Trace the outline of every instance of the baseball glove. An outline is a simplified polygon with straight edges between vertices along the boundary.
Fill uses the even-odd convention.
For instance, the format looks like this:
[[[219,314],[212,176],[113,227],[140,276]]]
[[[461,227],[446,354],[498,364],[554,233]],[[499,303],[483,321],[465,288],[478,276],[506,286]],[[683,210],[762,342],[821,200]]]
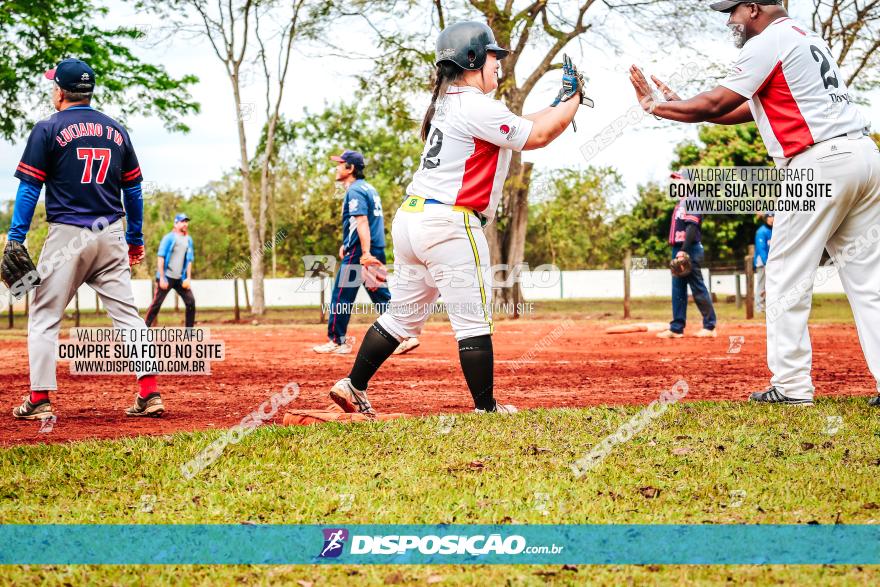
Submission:
[[[0,269],[0,276],[15,298],[19,299],[32,289],[41,283],[39,274],[25,246],[20,242],[9,240],[6,245]]]
[[[371,254],[364,254],[361,258],[360,263],[363,269],[363,276],[365,284],[368,290],[375,291],[387,282],[387,269],[381,261]]]
[[[670,268],[671,272],[674,277],[687,277],[692,271],[692,265],[690,256],[686,253],[679,253],[670,263]]]

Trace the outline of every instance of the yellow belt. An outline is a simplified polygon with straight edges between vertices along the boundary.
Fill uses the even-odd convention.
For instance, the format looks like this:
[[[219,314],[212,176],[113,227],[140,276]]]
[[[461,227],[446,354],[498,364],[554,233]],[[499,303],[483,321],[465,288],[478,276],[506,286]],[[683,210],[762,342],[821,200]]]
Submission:
[[[408,196],[404,201],[400,209],[406,212],[423,212],[426,202],[426,198],[418,196]],[[457,212],[476,213],[472,208],[458,205],[451,206],[452,210]]]

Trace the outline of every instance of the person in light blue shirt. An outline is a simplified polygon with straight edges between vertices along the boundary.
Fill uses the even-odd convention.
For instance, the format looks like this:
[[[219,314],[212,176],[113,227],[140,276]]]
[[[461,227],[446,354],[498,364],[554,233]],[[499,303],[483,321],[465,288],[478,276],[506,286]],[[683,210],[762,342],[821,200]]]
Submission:
[[[163,237],[157,253],[157,266],[155,294],[147,313],[145,320],[147,326],[153,326],[165,298],[172,288],[176,291],[185,304],[185,324],[187,328],[192,328],[195,323],[195,316],[196,310],[195,301],[191,288],[191,278],[194,256],[193,240],[188,233],[189,216],[181,213],[176,215],[174,221],[174,229]]]
[[[765,223],[758,228],[755,238],[755,252],[753,263],[755,270],[755,310],[759,312],[764,312],[766,307],[766,280],[765,269],[768,257],[774,219],[774,214],[770,212],[764,220]]]

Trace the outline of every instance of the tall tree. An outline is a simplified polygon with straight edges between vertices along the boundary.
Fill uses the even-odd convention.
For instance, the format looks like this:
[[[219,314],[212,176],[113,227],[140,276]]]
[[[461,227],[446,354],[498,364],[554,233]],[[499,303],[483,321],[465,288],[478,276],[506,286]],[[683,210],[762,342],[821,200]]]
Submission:
[[[191,98],[187,88],[199,80],[191,75],[176,78],[169,75],[163,66],[142,61],[131,50],[132,42],[142,36],[142,31],[132,27],[106,28],[99,24],[109,11],[91,0],[5,0],[0,3],[0,97],[0,138],[10,140],[21,134],[36,121],[33,117],[34,112],[42,115],[50,112],[35,107],[38,101],[46,96],[42,74],[65,57],[78,57],[86,60],[99,76],[95,99],[103,105],[114,104],[123,115],[137,113],[158,116],[170,130],[188,131],[180,116],[199,112],[199,106]]]
[[[230,84],[240,151],[241,205],[248,236],[253,284],[252,314],[261,315],[265,310],[264,278],[265,272],[263,249],[267,239],[267,220],[272,182],[271,171],[276,154],[275,135],[280,117],[282,100],[291,67],[291,55],[296,42],[314,33],[323,7],[297,0],[286,2],[266,0],[239,0],[213,3],[206,0],[154,0],[151,7],[176,19],[179,28],[195,33],[207,40],[224,69]],[[249,68],[256,71],[265,84],[263,108],[265,118],[264,137],[253,156],[249,150],[245,120],[256,113],[254,105],[242,101],[242,76]],[[191,14],[195,15],[198,24],[193,25],[183,20]],[[255,180],[252,175],[255,165],[259,170],[259,179]]]

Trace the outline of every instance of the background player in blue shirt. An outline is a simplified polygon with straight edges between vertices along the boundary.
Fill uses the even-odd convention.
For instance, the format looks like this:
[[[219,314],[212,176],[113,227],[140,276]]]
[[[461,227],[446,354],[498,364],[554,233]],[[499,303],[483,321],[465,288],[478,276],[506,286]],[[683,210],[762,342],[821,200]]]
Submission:
[[[15,175],[21,182],[17,193],[8,240],[23,243],[29,230],[42,185],[46,186],[45,205],[49,230],[37,267],[42,283],[35,291],[28,324],[28,342],[31,394],[12,412],[16,419],[41,419],[53,416],[48,392],[57,390],[56,371],[56,344],[64,310],[84,282],[96,291],[117,329],[147,329],[135,304],[131,286],[131,266],[140,263],[144,255],[142,228],[143,204],[141,188],[142,174],[128,134],[121,124],[90,106],[95,83],[95,72],[80,59],[66,59],[45,75],[55,82],[52,97],[57,112],[33,127]],[[125,413],[130,416],[159,416],[165,411],[153,372],[138,372],[139,391],[134,404]],[[127,226],[123,226],[122,217],[127,217]]]
[[[372,258],[386,264],[384,222],[381,200],[375,188],[365,181],[364,169],[365,163],[363,155],[358,151],[346,150],[341,155],[329,157],[336,162],[336,179],[347,188],[343,201],[342,212],[342,244],[339,249],[340,267],[337,273],[331,298],[328,322],[328,342],[312,349],[318,353],[350,354],[353,346],[345,339],[352,307],[360,287],[364,282],[361,265],[366,264]],[[379,313],[384,312],[390,299],[390,291],[384,283],[367,283],[367,291],[373,303],[377,304]],[[418,340],[413,338],[403,342],[398,348],[398,352],[406,352],[418,346]]]
[[[755,240],[755,253],[753,261],[755,272],[755,310],[759,312],[765,312],[766,292],[766,277],[765,270],[768,258],[774,218],[774,213],[769,213],[764,220],[765,224],[763,224],[757,229]]]
[[[183,301],[185,306],[185,326],[193,329],[195,322],[196,306],[191,287],[191,283],[194,255],[194,247],[192,238],[188,233],[188,224],[190,219],[185,213],[180,213],[175,216],[173,230],[165,235],[160,243],[157,253],[157,262],[156,285],[153,299],[147,311],[145,319],[147,326],[153,326],[163,303],[170,289],[174,289]]]

